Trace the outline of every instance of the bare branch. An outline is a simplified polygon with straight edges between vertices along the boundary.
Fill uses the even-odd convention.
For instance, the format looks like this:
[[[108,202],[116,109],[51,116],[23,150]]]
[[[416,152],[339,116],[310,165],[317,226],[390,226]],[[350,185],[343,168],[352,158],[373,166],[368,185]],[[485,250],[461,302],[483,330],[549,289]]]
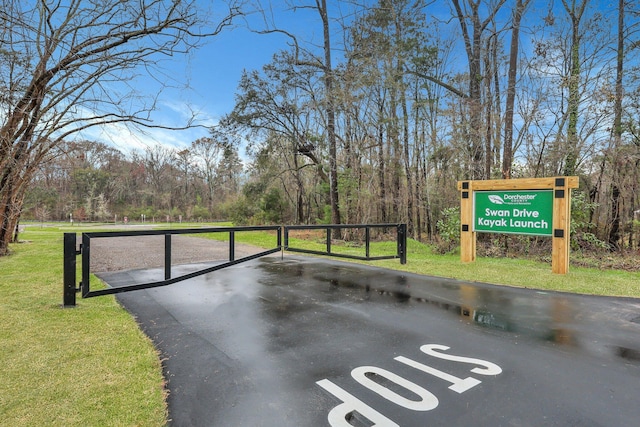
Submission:
[[[469,94],[466,93],[446,83],[441,80],[436,78],[417,71],[407,69],[405,72],[416,76],[432,82],[446,89],[456,95],[462,98],[469,98]]]

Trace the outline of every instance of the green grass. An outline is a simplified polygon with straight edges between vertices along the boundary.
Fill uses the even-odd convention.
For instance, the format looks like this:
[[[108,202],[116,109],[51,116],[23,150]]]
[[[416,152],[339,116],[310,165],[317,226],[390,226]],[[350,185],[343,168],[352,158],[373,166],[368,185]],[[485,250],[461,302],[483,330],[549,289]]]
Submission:
[[[399,260],[361,261],[348,260],[391,269],[425,275],[453,278],[471,282],[480,282],[526,288],[605,296],[619,296],[640,298],[640,273],[615,270],[604,270],[572,266],[568,274],[564,275],[552,274],[550,263],[524,259],[504,258],[479,258],[473,263],[462,263],[458,254],[443,255],[434,253],[428,245],[408,239],[407,264],[401,265]],[[236,242],[267,248],[275,247],[275,233],[253,231],[236,233]],[[326,244],[320,239],[311,239],[289,238],[289,246],[301,249],[326,251]],[[392,255],[396,253],[396,242],[372,242],[370,248],[370,256]],[[365,246],[342,245],[333,242],[331,247],[332,253],[365,256]],[[228,240],[228,234],[221,233],[203,236],[219,240]]]
[[[75,308],[62,309],[62,233],[56,228],[34,228],[22,233],[20,238],[29,242],[11,245],[11,256],[0,258],[0,365],[3,369],[0,384],[0,424],[14,426],[90,426],[109,425],[132,426],[161,426],[166,424],[166,411],[161,368],[158,355],[150,341],[143,335],[130,315],[119,306],[112,296],[84,300]]]
[[[409,240],[408,245],[408,259],[406,265],[400,265],[398,261],[377,261],[372,264],[382,267],[428,275],[447,277],[473,282],[481,282],[527,288],[606,296],[640,297],[640,273],[615,270],[603,270],[571,266],[567,275],[560,275],[551,273],[551,264],[532,260],[508,258],[479,258],[473,263],[461,263],[459,255],[441,255],[432,253],[428,246]]]
[[[546,263],[524,259],[500,258],[479,258],[473,263],[461,263],[459,255],[442,255],[433,253],[430,247],[413,240],[408,239],[407,264],[401,265],[399,260],[386,260],[366,262],[371,265],[419,274],[452,278],[472,282],[480,282],[534,289],[559,291],[592,295],[611,296],[640,297],[640,273],[615,270],[604,270],[571,266],[568,274],[562,275],[552,274],[550,263]],[[372,242],[371,247],[371,256],[395,254],[396,250],[396,242]],[[324,250],[326,244],[300,239],[290,239],[290,246],[303,249]],[[332,244],[332,252],[364,255],[364,248],[342,247]]]

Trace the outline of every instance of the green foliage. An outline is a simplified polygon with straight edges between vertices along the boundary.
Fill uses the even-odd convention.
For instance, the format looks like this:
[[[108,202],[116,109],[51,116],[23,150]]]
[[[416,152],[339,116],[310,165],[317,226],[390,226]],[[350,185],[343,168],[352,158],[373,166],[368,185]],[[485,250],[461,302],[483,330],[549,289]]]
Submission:
[[[290,205],[281,187],[271,186],[264,180],[258,180],[247,183],[243,188],[241,197],[225,206],[224,210],[227,217],[231,219],[236,225],[261,224],[280,224],[290,220]]]
[[[233,223],[239,226],[244,225],[250,224],[251,220],[257,212],[257,206],[254,204],[249,202],[249,199],[245,196],[238,198],[235,202],[231,203],[228,207],[228,213],[229,217]]]
[[[571,210],[571,250],[600,250],[609,249],[608,243],[599,239],[592,231],[596,228],[595,224],[591,223],[589,219],[593,210],[598,207],[598,203],[593,203],[588,200],[586,194],[581,191],[572,191]]]
[[[331,224],[332,222],[332,215],[331,206],[327,204],[326,204],[322,206],[323,210],[323,217],[317,219],[317,223],[320,224]]]
[[[599,206],[597,203],[593,203],[588,200],[586,194],[581,191],[573,191],[571,201],[571,231],[572,233],[588,231],[594,228],[594,224],[588,221],[592,211]]]
[[[28,189],[25,197],[24,212],[23,219],[36,219],[40,220],[37,215],[38,211],[46,210],[50,212],[54,210],[59,200],[59,196],[56,190],[52,188],[48,188],[42,185],[35,185]]]
[[[192,219],[200,221],[207,220],[211,218],[211,215],[209,211],[206,207],[198,205],[197,205],[193,208],[192,215]]]
[[[262,196],[260,206],[262,213],[263,223],[279,224],[284,222],[285,218],[285,212],[287,204],[281,189],[273,187],[268,190],[268,192]]]
[[[441,211],[442,219],[437,221],[436,226],[440,236],[442,244],[438,245],[438,250],[442,253],[450,252],[458,246],[460,241],[460,207],[453,207],[451,208],[446,208]]]
[[[609,249],[609,244],[597,238],[595,234],[587,232],[583,232],[574,237],[572,243],[577,243],[579,249],[588,249],[592,250],[603,249]]]

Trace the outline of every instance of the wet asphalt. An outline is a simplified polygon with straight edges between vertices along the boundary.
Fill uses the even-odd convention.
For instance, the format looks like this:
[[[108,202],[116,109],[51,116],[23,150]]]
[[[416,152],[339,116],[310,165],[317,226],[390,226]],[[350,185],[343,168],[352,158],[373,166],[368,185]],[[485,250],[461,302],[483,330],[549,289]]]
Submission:
[[[134,316],[161,353],[169,391],[168,406],[172,426],[585,426],[640,426],[640,299],[592,297],[473,283],[416,275],[329,260],[289,256],[262,258],[172,285],[120,294],[117,298]],[[162,279],[160,269],[99,274],[111,287]],[[176,275],[193,270],[196,266],[173,267]]]

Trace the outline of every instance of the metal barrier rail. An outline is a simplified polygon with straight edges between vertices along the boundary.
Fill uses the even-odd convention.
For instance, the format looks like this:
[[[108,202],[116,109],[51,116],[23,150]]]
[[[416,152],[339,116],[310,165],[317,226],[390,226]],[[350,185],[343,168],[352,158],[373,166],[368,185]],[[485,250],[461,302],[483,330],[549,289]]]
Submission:
[[[76,306],[76,292],[81,291],[83,298],[87,298],[135,290],[164,286],[212,272],[227,267],[274,253],[282,251],[281,226],[257,226],[253,227],[220,227],[173,230],[147,230],[82,233],[82,242],[78,251],[76,233],[64,233],[64,277],[63,306],[68,307]],[[126,237],[139,236],[152,236],[155,235],[165,235],[164,256],[164,267],[165,279],[161,281],[90,291],[90,243],[92,238]],[[171,236],[175,234],[192,234],[215,233],[220,232],[229,233],[229,261],[178,277],[171,277]],[[271,249],[235,260],[235,233],[242,231],[276,231],[277,239],[277,246]],[[81,254],[82,278],[78,288],[76,288],[76,256]]]
[[[354,259],[370,261],[372,260],[395,259],[399,258],[402,265],[406,264],[407,246],[407,239],[406,224],[353,224],[351,225],[293,225],[284,227],[284,250],[288,251]],[[331,230],[338,229],[365,229],[365,255],[363,256],[336,253],[331,251]],[[397,252],[395,255],[381,256],[370,256],[370,230],[373,228],[396,228],[397,232]],[[289,245],[289,230],[326,230],[326,251],[318,251],[299,248],[294,248]]]
[[[406,264],[407,246],[406,224],[356,224],[352,225],[293,225],[284,227],[284,248],[282,244],[282,226],[223,227],[171,230],[147,230],[82,233],[82,242],[78,250],[76,233],[64,233],[64,263],[63,306],[73,308],[76,304],[76,293],[81,292],[83,298],[87,298],[136,290],[164,286],[195,277],[284,250],[288,251],[370,261],[388,259],[400,259],[401,264]],[[164,256],[164,280],[139,284],[96,290],[90,290],[90,257],[91,239],[97,238],[146,236],[165,235]],[[177,277],[171,277],[172,258],[171,245],[171,236],[175,234],[202,234],[220,232],[229,233],[229,261]],[[242,231],[276,231],[277,247],[235,260],[235,233]],[[331,229],[365,229],[365,256],[337,253],[331,251]],[[375,228],[385,229],[396,228],[397,234],[397,251],[396,255],[370,256],[370,230]],[[317,230],[326,230],[326,251],[319,251],[296,248],[289,246],[289,230]],[[78,288],[76,288],[77,256],[81,254],[81,264],[82,278]]]

